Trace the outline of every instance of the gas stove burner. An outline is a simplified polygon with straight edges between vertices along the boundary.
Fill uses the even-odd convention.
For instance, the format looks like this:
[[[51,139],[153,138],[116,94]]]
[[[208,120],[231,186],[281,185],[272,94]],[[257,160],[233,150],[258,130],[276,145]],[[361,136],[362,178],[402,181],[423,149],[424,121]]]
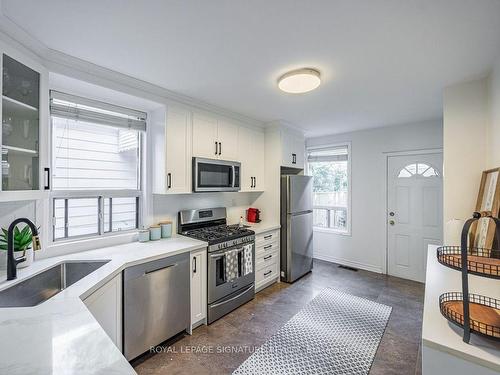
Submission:
[[[244,227],[240,227],[236,224],[237,225],[216,225],[193,229],[181,233],[184,235],[205,241],[209,242],[209,244],[213,244],[234,239],[246,236],[254,235],[254,232]]]
[[[223,249],[240,244],[254,241],[254,232],[246,227],[241,227],[237,224],[233,225],[227,225],[225,208],[212,208],[214,209],[192,210],[179,211],[178,233],[190,237],[203,241],[208,242],[210,251]]]

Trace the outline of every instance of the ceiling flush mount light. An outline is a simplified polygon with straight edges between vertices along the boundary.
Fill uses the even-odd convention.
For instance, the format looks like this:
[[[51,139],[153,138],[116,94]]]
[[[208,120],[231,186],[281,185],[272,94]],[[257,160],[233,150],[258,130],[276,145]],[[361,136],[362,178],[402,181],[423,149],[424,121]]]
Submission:
[[[304,68],[302,69],[294,70],[287,73],[281,76],[278,80],[278,87],[283,91],[287,93],[291,93],[295,94],[304,93],[311,91],[315,89],[319,86],[321,82],[320,75],[320,71],[310,68]]]

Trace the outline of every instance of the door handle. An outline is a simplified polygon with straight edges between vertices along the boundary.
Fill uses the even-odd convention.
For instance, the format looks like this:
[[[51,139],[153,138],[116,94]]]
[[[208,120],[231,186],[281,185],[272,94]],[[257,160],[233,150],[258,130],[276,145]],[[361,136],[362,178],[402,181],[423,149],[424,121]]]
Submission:
[[[197,271],[197,260],[196,262],[197,258],[195,256],[193,259],[193,273],[196,273]]]
[[[256,185],[256,177],[252,177],[254,178],[254,186],[253,186],[255,189]]]
[[[392,226],[396,225],[395,224],[395,221],[393,220],[389,220],[389,224]]]
[[[221,155],[222,149],[221,142],[217,143],[219,144],[219,153],[217,154]]]
[[[215,141],[215,155],[218,155],[218,143],[219,142]]]
[[[171,184],[172,178],[171,173],[167,173],[167,188],[171,189],[169,188],[171,188]]]

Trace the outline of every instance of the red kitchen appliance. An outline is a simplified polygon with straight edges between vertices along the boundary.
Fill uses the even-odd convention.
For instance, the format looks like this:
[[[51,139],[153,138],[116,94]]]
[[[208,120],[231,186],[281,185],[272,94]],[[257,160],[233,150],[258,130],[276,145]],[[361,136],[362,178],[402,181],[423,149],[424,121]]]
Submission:
[[[256,208],[248,208],[247,213],[247,222],[255,223],[259,223],[261,221],[260,218],[260,210]]]

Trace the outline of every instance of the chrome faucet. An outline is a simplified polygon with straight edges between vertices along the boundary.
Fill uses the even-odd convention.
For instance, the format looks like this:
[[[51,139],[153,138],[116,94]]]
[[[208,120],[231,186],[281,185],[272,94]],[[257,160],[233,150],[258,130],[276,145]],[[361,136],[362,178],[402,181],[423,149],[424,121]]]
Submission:
[[[18,218],[11,223],[8,229],[7,238],[7,280],[14,280],[17,276],[17,265],[22,262],[26,261],[26,257],[24,256],[18,258],[14,258],[14,237],[13,233],[15,228],[18,224],[22,222],[27,224],[30,228],[32,233],[32,246],[34,251],[39,250],[40,248],[40,241],[38,235],[38,231],[36,227],[33,222],[26,218]]]

